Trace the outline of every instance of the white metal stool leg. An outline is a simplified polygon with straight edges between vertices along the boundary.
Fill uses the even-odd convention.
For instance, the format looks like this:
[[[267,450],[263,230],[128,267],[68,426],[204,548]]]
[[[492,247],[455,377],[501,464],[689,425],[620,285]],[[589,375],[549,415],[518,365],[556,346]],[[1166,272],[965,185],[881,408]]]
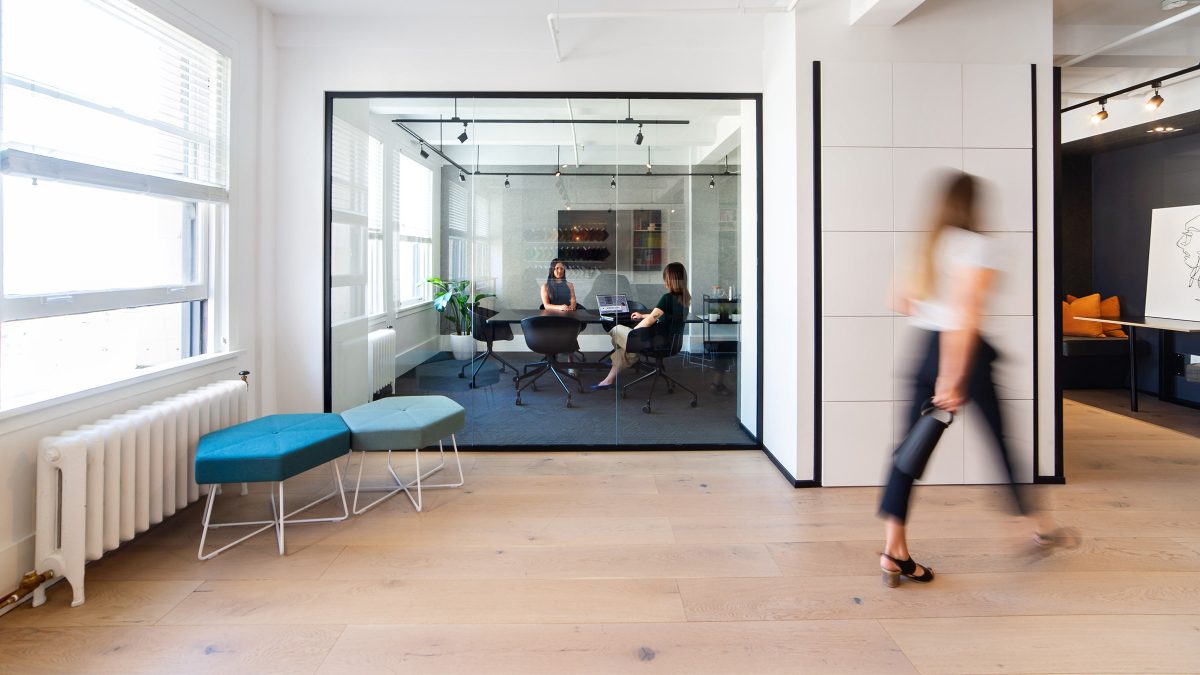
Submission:
[[[416,478],[404,485],[404,489],[417,512],[422,511],[423,505],[422,490],[427,489],[458,488],[464,485],[464,476],[462,471],[461,462],[457,447],[456,437],[453,433],[451,436],[455,460],[458,473],[458,482],[452,483],[422,484],[422,480],[436,473],[444,468],[446,464],[443,441],[439,439],[439,451],[441,459],[439,465],[423,473],[421,469],[420,458],[420,448],[414,450],[415,460]],[[408,488],[415,485],[417,494],[415,499]]]
[[[272,509],[272,519],[268,521],[252,521],[221,523],[211,523],[211,515],[216,496],[219,490],[211,489],[205,506],[202,535],[198,551],[198,559],[207,560],[269,529],[275,528],[278,547],[280,556],[285,553],[285,524],[328,522],[337,522],[345,520],[349,515],[340,471],[335,460],[331,462],[336,488],[329,493],[289,513],[284,510],[284,481],[278,481],[278,504],[276,504],[275,486],[273,486],[270,501]],[[261,525],[258,529],[234,541],[206,554],[204,549],[209,528],[216,528]],[[343,514],[339,516],[303,519],[290,518],[336,496],[340,496],[343,508]]]
[[[394,485],[362,487],[362,475],[368,451],[359,451],[360,461],[354,494],[352,511],[354,515],[359,515],[379,504],[401,491],[406,491],[406,487],[391,468],[391,450],[387,450],[387,457],[388,468],[395,481]],[[359,495],[363,492],[382,492],[387,493],[362,507],[358,507]],[[347,458],[347,468],[349,465],[349,458]]]

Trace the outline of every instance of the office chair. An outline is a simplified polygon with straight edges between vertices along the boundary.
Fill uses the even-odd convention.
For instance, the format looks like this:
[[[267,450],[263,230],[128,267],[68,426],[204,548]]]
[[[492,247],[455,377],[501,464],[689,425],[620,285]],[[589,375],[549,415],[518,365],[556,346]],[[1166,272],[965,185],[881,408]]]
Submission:
[[[571,356],[577,357],[580,362],[587,362],[586,354],[585,356],[582,351],[577,349]],[[576,306],[576,311],[585,311],[588,309],[577,301]],[[581,334],[587,327],[585,323],[580,323],[579,330]],[[544,310],[546,309],[544,304],[539,304],[538,310]]]
[[[505,373],[505,365],[515,373],[519,370],[494,351],[493,346],[494,341],[513,341],[514,337],[511,326],[507,324],[489,324],[487,320],[498,313],[498,311],[476,306],[470,308],[472,319],[472,335],[475,340],[486,342],[486,351],[476,355],[460,369],[459,378],[464,378],[466,368],[476,363],[468,388],[476,388],[476,377],[484,362],[490,357],[496,359],[500,364],[499,373]]]
[[[524,373],[513,378],[516,389],[516,405],[522,405],[521,391],[530,386],[536,391],[536,380],[548,372],[552,373],[567,394],[566,408],[572,407],[572,393],[562,378],[574,380],[581,394],[584,388],[578,378],[565,372],[566,364],[558,361],[558,356],[562,354],[570,354],[578,350],[578,336],[581,326],[580,322],[569,316],[532,316],[520,321],[528,349],[544,356],[544,360],[527,365]]]
[[[668,393],[672,393],[677,386],[692,394],[691,407],[698,407],[698,397],[696,393],[665,373],[664,360],[679,353],[683,345],[682,323],[668,320],[659,322],[652,326],[636,329],[630,332],[627,341],[626,352],[639,354],[643,358],[636,364],[637,368],[646,373],[637,379],[622,386],[621,395],[624,399],[628,389],[648,379],[652,380],[650,390],[642,411],[647,414],[651,412],[652,398],[658,380],[662,379],[666,385]],[[664,325],[670,323],[680,323],[679,327]]]

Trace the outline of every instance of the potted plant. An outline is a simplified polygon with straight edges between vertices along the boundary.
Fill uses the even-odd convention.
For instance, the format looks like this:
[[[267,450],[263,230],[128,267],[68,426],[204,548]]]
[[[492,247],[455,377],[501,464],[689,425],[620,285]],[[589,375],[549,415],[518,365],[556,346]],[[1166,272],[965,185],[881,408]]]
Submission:
[[[740,309],[738,306],[734,306],[731,311],[730,315],[730,319],[735,323],[740,323]]]
[[[466,280],[450,281],[431,276],[425,281],[434,287],[436,293],[433,302],[435,309],[449,321],[453,329],[450,339],[452,356],[458,360],[470,359],[474,353],[474,341],[471,335],[472,323],[470,308],[483,299],[496,296],[489,293],[476,294],[472,299],[469,290],[470,282]]]

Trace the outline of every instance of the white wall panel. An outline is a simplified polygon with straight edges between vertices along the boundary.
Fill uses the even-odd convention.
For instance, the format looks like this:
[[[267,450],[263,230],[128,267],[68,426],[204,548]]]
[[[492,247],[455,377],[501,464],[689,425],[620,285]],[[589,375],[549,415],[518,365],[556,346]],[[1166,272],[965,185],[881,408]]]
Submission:
[[[956,63],[895,63],[893,67],[893,145],[897,147],[947,147],[958,148],[963,145],[962,91],[962,66]]]
[[[1025,64],[963,64],[963,146],[974,148],[1030,148],[1032,139],[1031,94],[1030,67]]]
[[[921,484],[962,484],[964,479],[964,426],[962,418],[956,418],[943,434],[919,482]],[[894,444],[898,445],[907,434],[911,425],[911,401],[897,401],[894,407]]]
[[[1004,483],[1006,479],[994,448],[992,436],[984,418],[977,406],[970,405],[965,412],[963,421],[965,430],[964,463],[965,483]],[[1018,482],[1031,482],[1033,478],[1033,400],[1003,400],[1000,404],[1005,440],[1008,445],[1015,477]]]
[[[853,318],[840,317],[823,319],[823,400],[828,401],[887,401],[892,399],[893,359],[892,318]]]
[[[912,394],[913,376],[925,354],[928,331],[913,326],[912,319],[907,316],[898,316],[893,319],[893,401],[910,401]]]
[[[932,213],[946,178],[952,170],[960,172],[963,168],[963,151],[959,148],[895,148],[893,152],[893,199],[895,207],[894,223],[897,231],[929,230]]]
[[[822,111],[821,124],[822,144],[830,146],[860,146],[883,147],[892,146],[892,63],[825,63],[821,65]]]
[[[831,147],[822,149],[822,229],[837,231],[889,231],[893,230],[892,165],[892,149],[888,148]]]
[[[1032,204],[1031,151],[1006,149],[963,149],[963,170],[986,180],[981,196],[981,209],[982,229],[990,231],[1032,231]]]
[[[882,485],[886,478],[892,452],[894,448],[892,437],[893,404],[889,402],[825,402],[823,406],[822,437],[825,450],[822,459],[822,485],[827,486],[871,486]]]
[[[1015,233],[993,233],[989,235],[994,238],[1002,268],[996,279],[996,286],[984,313],[994,315],[1032,315],[1033,267],[1032,233]]]
[[[890,232],[829,232],[822,236],[824,280],[822,287],[822,308],[824,316],[892,316],[890,305],[890,293],[893,281],[894,235]]]
[[[983,334],[999,353],[999,358],[993,365],[994,378],[999,399],[1031,399],[1033,395],[1033,321],[1031,316],[994,316],[984,318]]]

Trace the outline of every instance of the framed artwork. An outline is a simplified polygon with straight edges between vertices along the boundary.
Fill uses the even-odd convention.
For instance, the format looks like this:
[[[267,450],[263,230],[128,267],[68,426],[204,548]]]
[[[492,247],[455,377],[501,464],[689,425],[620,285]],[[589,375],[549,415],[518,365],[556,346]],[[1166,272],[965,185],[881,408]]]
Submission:
[[[1200,321],[1200,205],[1152,210],[1152,217],[1147,279],[1145,312],[1147,316],[1195,321]]]

